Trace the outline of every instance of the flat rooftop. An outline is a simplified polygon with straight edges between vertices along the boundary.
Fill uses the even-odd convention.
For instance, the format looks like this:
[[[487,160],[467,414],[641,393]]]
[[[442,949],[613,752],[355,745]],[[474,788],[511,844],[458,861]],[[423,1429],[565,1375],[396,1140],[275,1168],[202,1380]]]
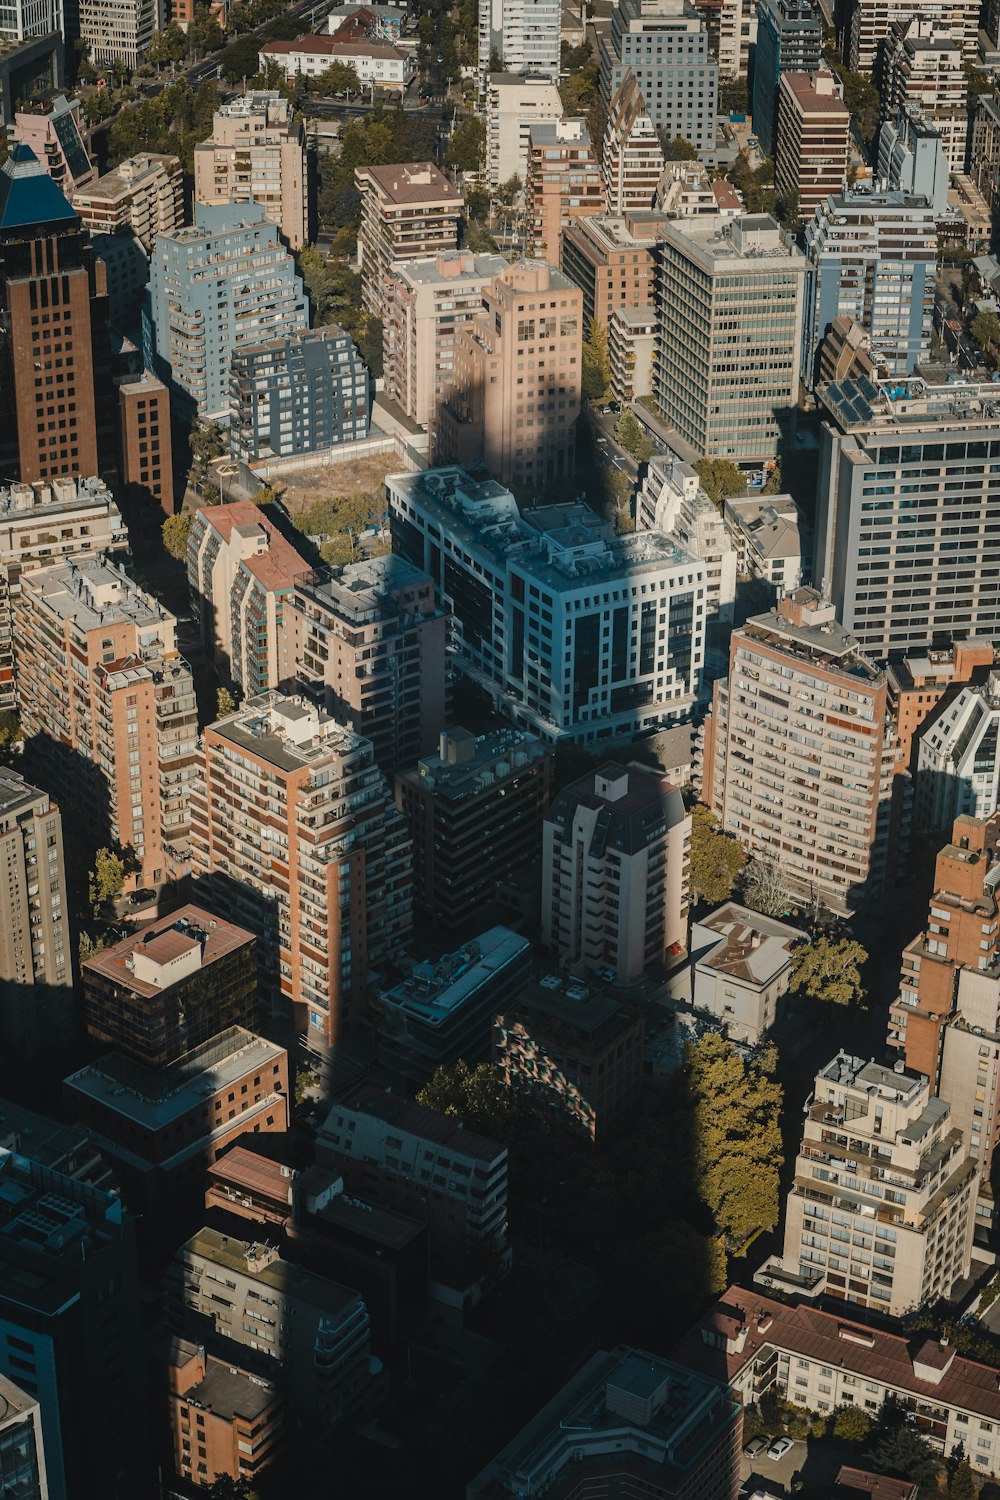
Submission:
[[[15,1297],[18,1290],[43,1292],[47,1284],[41,1261],[38,1275],[25,1282],[26,1271],[13,1276],[17,1250],[23,1247],[53,1259],[78,1262],[118,1237],[124,1218],[120,1197],[0,1147],[0,1297]],[[13,1260],[13,1266],[6,1260],[8,1247]]]
[[[449,1153],[478,1159],[489,1164],[507,1155],[507,1147],[463,1128],[461,1121],[411,1101],[400,1095],[363,1080],[331,1107],[330,1116],[357,1114],[370,1116],[413,1136],[433,1143]]]
[[[390,989],[379,992],[379,1003],[402,1014],[409,1020],[435,1032],[452,1021],[485,990],[489,991],[497,975],[528,953],[531,946],[527,938],[499,924],[433,963],[425,960],[413,966],[408,976]]]
[[[408,260],[392,267],[390,274],[401,277],[410,283],[421,285],[448,286],[463,280],[488,281],[506,269],[509,263],[503,255],[490,253],[474,254],[459,250],[443,252],[439,255]]]
[[[809,662],[820,668],[866,679],[876,688],[884,676],[861,652],[856,638],[834,620],[822,625],[797,625],[772,610],[767,613],[750,617],[742,629],[748,639],[765,638],[776,648]]]
[[[277,1257],[253,1270],[248,1266],[248,1252],[262,1251],[268,1248],[259,1242],[246,1241],[205,1226],[181,1247],[177,1256],[201,1258],[217,1266],[235,1271],[292,1299],[340,1319],[348,1315],[361,1299],[357,1292],[323,1276],[307,1271]]]
[[[43,511],[47,517],[70,511],[97,508],[106,509],[111,519],[110,531],[125,530],[116,501],[101,479],[95,476],[85,477],[78,475],[31,483],[17,482],[0,488],[0,516],[14,523],[21,514],[29,524],[37,524],[38,512]]]
[[[842,431],[877,434],[883,436],[913,428],[924,428],[939,431],[944,439],[954,432],[957,437],[961,430],[988,427],[995,435],[1000,414],[1000,383],[955,378],[942,385],[931,385],[918,377],[878,384],[863,376],[821,389],[818,394],[829,415]]]
[[[209,727],[212,732],[257,759],[265,761],[281,770],[296,771],[336,756],[345,757],[356,753],[368,743],[304,698],[270,692],[248,700],[237,710]]]
[[[399,780],[423,787],[449,802],[458,802],[504,782],[544,761],[551,753],[543,743],[529,732],[510,728],[500,729],[478,737],[457,726],[441,734],[441,748],[437,754],[421,758],[415,769],[402,773]]]
[[[163,993],[163,988],[140,979],[128,963],[136,952],[145,952],[157,962],[163,963],[181,949],[176,945],[197,942],[201,947],[201,971],[242,946],[256,943],[253,934],[192,904],[188,904],[90,958],[82,966],[85,973],[100,976],[141,996],[150,997]]]
[[[631,1030],[642,1021],[637,1009],[591,978],[584,982],[573,978],[564,982],[558,974],[547,974],[527,984],[516,997],[503,1006],[504,1019],[519,1018],[525,1023],[529,1031],[550,1037],[554,1042],[594,1052],[611,1044],[615,1038]]]
[[[440,203],[458,212],[464,202],[464,196],[432,162],[403,165],[367,166],[357,169],[359,178],[370,179],[384,200],[396,206],[406,206],[425,202]],[[345,44],[334,44],[339,47]]]
[[[141,590],[123,570],[99,557],[82,557],[76,560],[37,569],[29,575],[31,588],[49,613],[63,620],[70,619],[84,632],[112,624],[128,621],[140,627],[154,627],[163,623],[174,624],[174,616],[167,611],[150,595]]]
[[[198,1409],[211,1412],[229,1421],[239,1418],[247,1422],[253,1422],[274,1406],[279,1399],[276,1387],[269,1383],[209,1356],[204,1380],[184,1391],[183,1401]]]
[[[400,612],[394,597],[402,591],[426,585],[429,592],[427,618],[440,613],[433,601],[433,581],[426,573],[402,556],[392,553],[367,559],[338,568],[327,568],[312,572],[298,582],[299,591],[315,601],[321,607],[355,625],[395,616]]]

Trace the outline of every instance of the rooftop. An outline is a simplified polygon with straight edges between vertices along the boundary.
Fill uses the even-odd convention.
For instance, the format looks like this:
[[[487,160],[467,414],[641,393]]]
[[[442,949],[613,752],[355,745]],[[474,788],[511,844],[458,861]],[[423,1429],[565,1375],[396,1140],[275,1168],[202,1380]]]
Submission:
[[[0,237],[28,229],[42,233],[56,226],[67,227],[79,225],[80,219],[61,190],[38,160],[31,148],[22,143],[15,143],[0,170]]]
[[[141,628],[154,627],[167,622],[173,627],[175,620],[152,595],[145,592],[119,567],[101,557],[82,557],[35,570],[29,575],[31,590],[41,601],[47,612],[62,620],[72,620],[84,633],[114,624],[130,622]]]
[[[872,1500],[915,1500],[920,1486],[916,1482],[842,1465],[835,1479],[834,1500],[857,1500],[860,1495],[868,1496]]]
[[[447,801],[459,801],[494,786],[543,761],[549,753],[545,746],[529,732],[511,728],[500,729],[477,738],[461,727],[442,731],[438,753],[421,759],[414,770],[403,773],[400,779],[426,788]]]
[[[520,993],[503,1007],[504,1020],[521,1019],[532,1034],[546,1036],[566,1046],[591,1052],[605,1049],[618,1037],[641,1024],[641,1014],[636,1008],[591,977],[585,982],[574,978],[564,979],[556,974],[547,974],[525,986]]]
[[[728,901],[698,921],[695,926],[719,934],[719,940],[703,955],[697,959],[697,965],[758,985],[766,985],[791,963],[791,950],[807,936],[803,931]]]
[[[402,607],[398,599],[399,593],[426,585],[428,593],[423,614],[430,615],[438,612],[434,603],[432,579],[420,569],[399,554],[391,554],[370,558],[337,568],[332,567],[314,571],[298,579],[298,588],[321,607],[355,625],[399,615]]]
[[[452,251],[433,256],[399,262],[391,267],[388,274],[411,284],[422,285],[451,285],[456,281],[466,279],[486,283],[506,269],[509,263],[504,256],[492,253],[476,254],[460,251]]]
[[[6,1423],[26,1415],[39,1406],[37,1398],[26,1393],[0,1372],[0,1431]]]
[[[127,196],[143,185],[144,178],[158,176],[164,169],[170,175],[178,175],[180,171],[180,162],[178,157],[168,154],[141,152],[121,162],[114,170],[104,174],[89,186],[76,191],[75,204],[81,208],[87,206],[96,200],[121,198]]]
[[[111,529],[124,529],[117,504],[103,480],[96,476],[84,477],[76,474],[33,483],[13,482],[0,488],[0,517],[10,522],[20,513],[33,513],[32,520],[37,519],[37,512],[43,509],[49,514],[57,514],[63,510],[79,509],[96,505],[106,509],[117,522]]]
[[[0,767],[0,818],[4,819],[16,817],[19,813],[33,808],[40,803],[47,807],[52,806],[48,794],[27,782],[21,774],[12,768]]]
[[[598,857],[609,847],[630,855],[645,849],[686,818],[681,792],[660,772],[637,763],[626,765],[610,761],[561,790],[554,799],[545,816],[546,824],[557,824],[560,837],[570,838],[578,808],[596,811],[590,851]]]
[[[805,275],[805,258],[794,242],[770,215],[742,215],[719,222],[717,217],[672,219],[663,228],[663,238],[702,262],[712,275],[723,273],[727,262],[739,266],[765,259],[774,263],[784,262],[782,269],[790,269]]]
[[[420,202],[442,202],[454,206],[457,212],[464,200],[460,192],[433,163],[425,162],[409,165],[368,166],[356,169],[359,179],[371,181],[382,198],[395,205],[405,205]]]
[[[206,1362],[206,1374],[202,1380],[184,1391],[183,1401],[198,1410],[208,1411],[228,1421],[239,1419],[249,1424],[264,1415],[279,1399],[277,1388],[269,1382],[209,1355]]]
[[[251,933],[192,904],[188,904],[93,956],[82,965],[84,975],[100,976],[138,995],[149,997],[162,993],[163,985],[144,979],[136,970],[135,955],[147,954],[158,966],[169,962],[171,957],[195,944],[200,948],[199,970],[203,970],[234,951],[256,941]]]
[[[285,1297],[339,1319],[349,1316],[360,1300],[358,1293],[323,1276],[304,1270],[281,1259],[271,1247],[225,1234],[206,1226],[183,1245],[177,1255],[188,1260],[200,1259],[244,1275],[277,1291]]]
[[[305,698],[270,692],[248,700],[235,711],[209,726],[207,732],[284,771],[293,772],[338,756],[344,758],[363,750],[369,742],[346,728]]]
[[[437,1111],[420,1105],[375,1084],[365,1081],[358,1084],[331,1108],[331,1113],[367,1115],[392,1125],[395,1129],[432,1143],[451,1153],[491,1163],[507,1154],[506,1147],[463,1128],[461,1122]],[[320,1128],[321,1137],[325,1127]]]
[[[17,1256],[13,1255],[13,1266],[7,1261],[7,1249],[26,1248],[57,1259],[78,1262],[118,1237],[124,1220],[122,1204],[117,1194],[105,1192],[5,1148],[0,1148],[0,1297],[18,1297],[18,1292],[43,1294],[47,1284],[42,1274],[27,1280],[27,1272],[16,1270]]]
[[[240,570],[251,574],[266,592],[288,590],[309,566],[307,562],[268,517],[265,510],[248,500],[207,507],[198,514],[204,522],[228,544],[236,531],[245,542],[256,542],[257,551],[249,551],[244,547],[239,566]]]
[[[733,518],[761,556],[767,559],[800,558],[801,546],[798,510],[790,495],[736,497],[726,498],[725,505],[727,514]]]
[[[529,953],[531,945],[526,938],[502,926],[494,926],[453,953],[445,954],[436,962],[422,961],[413,965],[408,976],[390,989],[379,992],[379,1003],[402,1014],[410,1021],[435,1031],[445,1026],[484,989],[489,990],[498,974]]]
[[[820,389],[819,396],[830,417],[843,432],[873,433],[884,436],[914,428],[960,433],[963,428],[995,427],[1000,416],[1000,383],[954,377],[942,385],[931,385],[917,376],[879,385],[862,376]]]
[[[402,58],[407,54],[389,43],[373,41],[345,41],[328,34],[305,34],[293,40],[280,40],[270,41],[260,47],[261,56],[271,56],[304,53],[326,56],[332,58],[361,56],[385,60]]]
[[[750,617],[740,633],[751,640],[763,639],[779,650],[808,662],[820,669],[867,679],[875,689],[883,682],[883,675],[859,650],[857,639],[833,619],[816,624],[796,624],[775,609],[762,614]]]

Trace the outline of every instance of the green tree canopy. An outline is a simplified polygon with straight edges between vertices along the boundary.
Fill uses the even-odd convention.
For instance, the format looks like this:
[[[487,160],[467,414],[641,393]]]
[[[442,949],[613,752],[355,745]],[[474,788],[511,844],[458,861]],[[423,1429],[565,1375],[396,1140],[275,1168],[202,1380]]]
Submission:
[[[477,116],[473,116],[462,122],[453,132],[447,151],[447,163],[456,170],[469,173],[477,173],[482,167],[485,159],[486,141],[486,125],[484,120]]]
[[[179,561],[186,559],[187,543],[193,519],[191,516],[178,514],[165,519],[161,527],[163,545],[168,554]]]
[[[658,451],[657,446],[649,437],[640,424],[631,408],[625,407],[618,418],[615,429],[615,437],[619,444],[639,462],[646,462]]]
[[[976,1500],[978,1492],[969,1458],[966,1454],[956,1464],[951,1476],[948,1489],[949,1500]]]
[[[838,1409],[833,1420],[833,1435],[843,1441],[858,1444],[865,1442],[870,1436],[873,1425],[872,1419],[865,1410],[853,1405],[847,1405]]]
[[[328,66],[316,80],[313,91],[323,97],[327,97],[349,93],[353,95],[359,94],[361,90],[361,81],[355,67],[338,60]]]
[[[690,860],[690,874],[691,894],[693,901],[704,900],[713,905],[729,899],[746,857],[745,850],[738,840],[722,832],[715,816],[704,804],[698,803],[692,810],[692,822]]]
[[[595,319],[591,319],[582,346],[582,395],[585,400],[605,401],[610,393],[610,362],[606,328]]]
[[[469,218],[464,221],[462,233],[462,248],[474,254],[498,253],[498,246],[496,240],[482,221],[476,218]]]
[[[669,161],[694,161],[699,160],[699,153],[697,147],[687,138],[682,135],[677,135],[673,137],[661,138],[661,143],[665,159]]]
[[[99,915],[102,908],[108,903],[115,901],[121,894],[124,885],[125,871],[124,862],[120,855],[105,846],[96,851],[94,865],[89,875],[88,882],[89,899],[95,917]]]
[[[431,1079],[416,1095],[418,1103],[461,1121],[465,1126],[502,1142],[509,1140],[517,1110],[517,1100],[504,1083],[499,1069],[492,1063],[480,1063],[472,1067],[461,1059],[449,1067],[439,1066]]]
[[[16,744],[22,740],[23,734],[21,723],[17,713],[12,710],[2,710],[0,714],[0,758],[7,759]]]
[[[861,975],[861,970],[868,957],[867,951],[860,943],[849,939],[835,939],[821,935],[796,949],[793,955],[793,974],[792,983],[797,992],[829,1004],[851,1005],[861,1000],[864,994]]]
[[[693,1114],[695,1175],[700,1195],[712,1213],[717,1227],[731,1248],[736,1249],[760,1229],[772,1227],[778,1220],[778,1190],[782,1151],[780,1124],[782,1087],[767,1075],[777,1061],[772,1049],[767,1049],[757,1058],[745,1059],[734,1045],[713,1031],[687,1047],[685,1062],[687,1088]]]
[[[599,78],[599,64],[589,44],[569,50],[573,61],[564,64],[565,77],[560,80],[559,91],[565,113],[570,116],[578,116],[586,113],[597,98]]]
[[[702,487],[709,498],[721,508],[725,498],[732,496],[743,496],[746,492],[746,479],[738,467],[732,461],[725,459],[705,459],[699,460],[695,465]]]
[[[903,1422],[883,1433],[866,1457],[876,1471],[908,1479],[918,1484],[922,1495],[937,1494],[939,1476],[944,1468],[943,1459],[911,1425]]]
[[[222,719],[235,711],[236,701],[227,688],[221,686],[217,689],[216,698],[216,713],[217,719]]]

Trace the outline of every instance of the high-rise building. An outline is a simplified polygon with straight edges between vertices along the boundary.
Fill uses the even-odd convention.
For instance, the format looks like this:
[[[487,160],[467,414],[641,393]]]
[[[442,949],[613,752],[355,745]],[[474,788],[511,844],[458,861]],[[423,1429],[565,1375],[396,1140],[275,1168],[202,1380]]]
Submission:
[[[916,771],[919,732],[946,695],[950,698],[959,687],[982,675],[982,669],[992,669],[997,663],[999,642],[975,636],[925,650],[895,656],[886,664],[890,709],[896,726],[901,754],[901,764],[913,775]]]
[[[780,76],[787,72],[811,73],[819,68],[822,54],[822,26],[811,0],[759,0],[757,11],[757,41],[754,65],[752,111],[753,128],[761,150],[766,155],[774,157],[778,120],[778,93]]]
[[[78,11],[80,40],[86,44],[89,60],[97,66],[111,67],[118,63],[133,71],[137,69],[144,53],[162,21],[162,13],[156,0],[84,0],[73,0]]]
[[[358,237],[358,253],[364,305],[374,315],[381,316],[387,275],[397,262],[424,258],[455,250],[464,201],[462,194],[431,162],[406,165],[357,167],[354,180],[361,195],[361,222]]]
[[[358,561],[345,567],[300,575],[291,594],[284,600],[280,641],[279,681],[298,685],[324,700],[327,711],[371,742],[376,762],[387,776],[429,752],[446,717],[449,686],[446,665],[448,617],[436,604],[433,580],[400,556],[390,555]]]
[[[985,973],[979,963],[959,969],[953,1011],[948,1017],[942,1031],[938,1093],[950,1106],[953,1120],[967,1144],[977,1172],[976,1227],[992,1229],[996,1209],[992,1178],[992,1168],[1000,1134],[1000,1122],[989,1101],[995,1100],[1000,1076],[1000,970],[994,963]]]
[[[518,482],[537,494],[552,479],[570,477],[575,467],[575,424],[580,412],[582,364],[582,293],[563,273],[539,260],[522,260],[504,270],[483,290],[481,310],[456,334],[454,376],[445,405],[440,409],[434,435],[437,463],[483,462],[502,483]]]
[[[557,81],[560,67],[560,0],[479,0],[478,25],[479,31],[478,46],[480,93],[485,94],[488,74],[501,71],[514,75],[532,75]]]
[[[917,197],[924,197],[939,216],[948,213],[949,164],[944,142],[938,128],[927,118],[919,104],[904,100],[895,116],[885,119],[880,129],[878,143],[877,178],[891,190]]]
[[[1000,90],[995,88],[993,94],[984,94],[978,99],[972,125],[972,137],[970,151],[970,172],[976,185],[984,196],[991,210],[995,212],[1000,196]]]
[[[618,308],[647,308],[654,303],[654,248],[665,216],[655,212],[646,213],[634,210],[621,217],[598,215],[571,222],[563,231],[561,267],[565,275],[582,290],[585,328],[594,320],[604,328],[609,327],[613,312]]]
[[[251,500],[202,508],[193,519],[187,542],[187,569],[190,604],[201,634],[202,645],[223,673],[241,688],[244,696],[252,696],[277,686],[283,673],[279,661],[279,639],[284,609],[299,579],[309,571],[309,565],[269,518],[266,507],[257,507]]]
[[[294,260],[260,204],[196,204],[194,225],[158,235],[150,265],[150,287],[142,318],[145,361],[205,420],[228,423],[231,357],[236,348],[295,333],[308,328],[308,302]]]
[[[135,867],[126,878],[132,886],[154,887],[187,871],[189,850],[189,793],[195,770],[197,722],[192,672],[176,650],[176,619],[110,561],[86,558],[41,568],[23,576],[15,616],[19,700],[26,737],[37,736],[52,779],[91,822],[95,830],[135,856]]]
[[[942,138],[950,171],[961,174],[965,169],[968,128],[967,77],[964,69],[961,37],[950,20],[919,14],[893,22],[882,50],[882,122],[895,120],[903,104],[917,105]]]
[[[683,461],[664,454],[653,458],[647,466],[645,478],[636,498],[636,529],[657,531],[674,537],[705,565],[706,615],[725,624],[733,621],[736,592],[737,553],[722,515],[705,492],[695,468]]]
[[[145,368],[139,378],[127,380],[118,385],[120,448],[120,480],[128,493],[159,506],[166,516],[174,514],[174,491],[169,389]]]
[[[560,264],[562,228],[572,220],[604,211],[604,197],[600,166],[595,156],[586,124],[580,119],[562,119],[557,121],[533,122],[529,127],[529,151],[525,190],[527,249],[529,256],[541,258],[556,266]]]
[[[661,773],[636,763],[626,765],[611,761],[560,791],[546,813],[543,828],[542,943],[560,962],[577,974],[613,970],[619,982],[636,980],[652,965],[662,963],[673,946],[686,944],[689,897],[689,852],[691,817],[685,812],[682,795]]]
[[[791,71],[782,73],[779,82],[778,122],[775,161],[775,187],[778,198],[787,205],[797,204],[799,224],[810,220],[829,195],[843,189],[850,144],[850,113],[837,91],[834,75],[828,70],[820,69],[811,73]]]
[[[104,266],[95,256],[87,234],[70,204],[27,146],[15,145],[0,171],[0,463],[5,478],[29,482],[65,475],[97,475],[112,466],[113,417]]]
[[[416,909],[447,931],[470,930],[480,914],[494,901],[499,884],[527,880],[529,866],[536,862],[543,815],[548,798],[551,757],[539,740],[529,733],[504,728],[478,738],[462,728],[442,731],[438,753],[423,757],[414,768],[396,775],[396,801],[407,822],[414,847],[414,896]]]
[[[179,158],[171,155],[142,152],[121,162],[115,169],[76,191],[73,200],[77,211],[91,234],[117,234],[129,229],[141,243],[146,254],[151,255],[157,234],[172,232],[182,226],[184,218],[183,174]]]
[[[610,34],[602,34],[599,43],[601,97],[608,108],[628,72],[632,71],[654,127],[668,139],[684,137],[701,153],[714,150],[715,145],[719,64],[709,58],[707,27],[690,0],[623,0],[612,9]]]
[[[797,1293],[846,1300],[896,1319],[948,1296],[969,1273],[975,1220],[975,1165],[947,1104],[935,1094],[927,1077],[841,1053],[817,1073],[795,1166],[795,1180],[786,1198],[783,1254],[765,1263],[755,1278],[759,1285],[794,1287]]]
[[[18,43],[30,38],[46,38],[54,32],[60,33],[64,32],[64,8],[61,0],[10,0],[0,15],[0,36],[6,42]]]
[[[70,1047],[77,1031],[73,991],[71,946],[60,811],[46,793],[30,785],[14,770],[0,770],[0,940],[0,1054],[16,1063],[26,1064],[48,1049]]]
[[[77,195],[91,186],[97,179],[97,167],[90,151],[90,133],[81,116],[80,99],[68,99],[60,92],[50,93],[19,108],[15,116],[12,133],[14,141],[29,148],[71,204],[75,204]]]
[[[492,191],[516,176],[524,183],[526,179],[530,150],[530,130],[534,124],[562,120],[564,108],[555,80],[542,75],[525,77],[515,73],[491,73],[488,78],[486,101],[486,180]]]
[[[720,0],[717,22],[712,21],[712,31],[718,30],[718,48],[719,74],[721,78],[750,77],[750,60],[756,46],[757,32],[757,8],[752,0]]]
[[[704,650],[705,588],[702,564],[668,537],[652,532],[616,537],[610,525],[582,504],[535,507],[520,514],[513,495],[493,480],[478,480],[460,468],[387,476],[394,547],[433,577],[439,601],[452,612],[454,664],[474,680],[487,683],[509,719],[551,744],[565,737],[587,742],[628,733],[685,715],[699,692]],[[605,611],[613,617],[612,630],[603,630]]]
[[[777,862],[790,889],[824,901],[835,910],[851,909],[881,890],[884,880],[896,746],[894,730],[887,713],[887,680],[861,652],[857,640],[836,622],[834,607],[811,590],[801,589],[781,600],[774,611],[751,618],[731,638],[729,675],[715,683],[713,711],[706,722],[701,793],[703,801],[717,815],[724,831],[736,835],[748,848]]]
[[[959,39],[964,62],[972,66],[977,62],[979,26],[982,7],[978,0],[853,0],[843,35],[843,56],[848,67],[874,76],[879,70],[883,44],[889,37],[894,24],[918,16],[946,22]]]
[[[260,343],[248,344],[234,350],[231,361],[229,439],[232,455],[251,466],[257,459],[286,458],[319,453],[366,438],[370,429],[369,376],[357,346],[340,326],[331,324],[319,328],[300,331]]]
[[[744,216],[719,225],[717,221],[680,220],[663,226],[655,301],[660,309],[660,334],[653,389],[662,417],[703,456],[732,458],[742,463],[775,458],[780,441],[794,429],[799,387],[799,345],[802,324],[805,259],[770,216]]]
[[[631,209],[647,210],[652,208],[666,165],[662,147],[634,73],[628,68],[610,102],[603,146],[602,171],[606,207],[609,214],[623,216]]]
[[[361,1024],[369,968],[406,955],[412,912],[412,860],[405,825],[374,762],[371,745],[304,700],[272,693],[255,698],[203,731],[200,775],[192,793],[192,860],[195,873],[207,881],[214,905],[255,932],[271,997],[316,1044],[334,1044],[344,1032]]]
[[[3,1485],[3,1492],[13,1500],[49,1500],[50,1492],[47,1481],[40,1411],[37,1397],[30,1396],[0,1373],[0,1481]]]
[[[919,738],[914,795],[915,826],[927,830],[946,830],[960,814],[966,814],[976,819],[986,819],[1000,803],[1000,671],[991,669],[985,679],[965,684],[925,721]]]
[[[294,113],[288,99],[276,92],[254,91],[223,105],[214,113],[212,135],[194,148],[194,202],[215,205],[256,203],[264,208],[266,219],[276,225],[289,249],[299,250],[308,238],[308,186],[305,133],[302,118]]]
[[[382,295],[384,389],[387,397],[398,404],[407,417],[425,429],[431,429],[453,379],[455,343],[458,330],[482,309],[482,292],[508,265],[503,256],[455,251],[427,258],[400,262],[387,270]]]
[[[997,387],[972,380],[933,387],[918,380],[881,385],[861,378],[819,392],[823,420],[813,576],[834,602],[837,618],[865,649],[882,658],[962,634],[991,636],[1000,633],[1000,530],[994,531],[1000,475],[992,473],[1000,454],[996,421]]]

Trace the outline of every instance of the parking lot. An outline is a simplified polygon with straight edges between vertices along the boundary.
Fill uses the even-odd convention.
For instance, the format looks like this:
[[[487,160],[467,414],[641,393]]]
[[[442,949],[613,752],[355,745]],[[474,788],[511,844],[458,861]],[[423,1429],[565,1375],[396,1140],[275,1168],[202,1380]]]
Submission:
[[[794,1440],[792,1448],[778,1461],[771,1460],[764,1451],[750,1459],[744,1454],[741,1460],[741,1500],[747,1500],[758,1491],[775,1497],[790,1496],[792,1477],[797,1472],[801,1474],[804,1482],[803,1496],[808,1500],[825,1500],[831,1491],[840,1467],[845,1464],[858,1466],[861,1455],[857,1449],[831,1438]]]

